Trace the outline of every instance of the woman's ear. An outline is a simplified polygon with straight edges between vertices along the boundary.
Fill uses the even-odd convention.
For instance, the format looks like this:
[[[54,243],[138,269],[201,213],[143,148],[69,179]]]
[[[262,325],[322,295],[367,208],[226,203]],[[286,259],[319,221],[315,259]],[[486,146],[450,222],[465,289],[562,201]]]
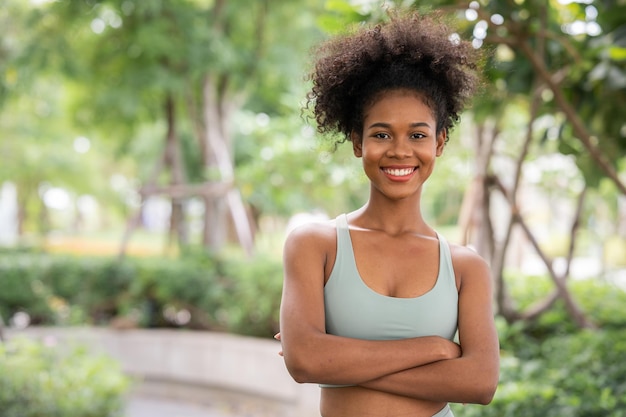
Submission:
[[[357,157],[362,157],[362,139],[361,135],[360,135],[353,130],[350,135],[350,139],[352,143],[354,155]]]
[[[437,134],[436,155],[437,157],[442,156],[443,152],[447,138],[447,130],[448,129],[444,128]]]

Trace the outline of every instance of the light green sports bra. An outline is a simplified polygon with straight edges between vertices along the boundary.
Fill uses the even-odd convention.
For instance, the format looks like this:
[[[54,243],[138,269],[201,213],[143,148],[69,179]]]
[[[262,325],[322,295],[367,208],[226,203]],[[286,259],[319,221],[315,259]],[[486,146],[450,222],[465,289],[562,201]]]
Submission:
[[[390,340],[432,335],[436,335],[452,340],[457,330],[458,295],[449,247],[444,238],[438,234],[439,244],[439,271],[436,283],[432,289],[423,295],[413,298],[400,298],[385,296],[374,291],[364,283],[357,270],[346,214],[342,214],[337,219],[337,253],[334,266],[324,289],[324,296],[327,333],[348,337],[373,340]]]
[[[458,295],[449,247],[444,237],[438,234],[439,246],[439,273],[434,287],[423,295],[413,298],[399,298],[382,295],[371,289],[364,283],[357,270],[346,213],[337,217],[337,253],[334,266],[324,290],[326,333],[353,338],[373,340],[391,340],[436,335],[452,340],[457,330]],[[414,272],[419,275],[419,269]]]

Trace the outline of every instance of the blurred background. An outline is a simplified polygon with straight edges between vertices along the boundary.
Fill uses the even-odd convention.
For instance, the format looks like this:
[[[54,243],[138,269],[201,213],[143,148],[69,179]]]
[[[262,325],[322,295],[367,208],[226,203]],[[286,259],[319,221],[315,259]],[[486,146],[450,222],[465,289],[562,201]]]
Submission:
[[[121,347],[105,349],[122,368],[93,361],[110,360],[61,348],[72,329],[112,331],[94,342],[145,331],[165,341],[191,334],[238,336],[242,344],[260,342],[274,352],[282,281],[282,245],[286,232],[300,223],[329,218],[360,207],[367,197],[367,181],[348,145],[334,149],[329,138],[320,138],[304,108],[311,46],[351,25],[385,20],[387,9],[443,10],[458,25],[458,35],[485,51],[484,87],[456,128],[423,196],[429,222],[451,241],[473,247],[491,264],[496,291],[495,302],[502,349],[502,375],[499,389],[491,406],[454,406],[455,416],[626,416],[626,91],[626,1],[620,0],[487,0],[476,1],[274,0],[0,0],[0,339],[0,386],[0,408],[6,416],[48,415],[110,417],[125,412],[128,362]],[[65,402],[64,392],[77,385],[93,386],[83,399],[77,394]],[[248,396],[269,396],[247,387]],[[19,335],[41,335],[20,342]],[[219,377],[210,384],[221,389]]]

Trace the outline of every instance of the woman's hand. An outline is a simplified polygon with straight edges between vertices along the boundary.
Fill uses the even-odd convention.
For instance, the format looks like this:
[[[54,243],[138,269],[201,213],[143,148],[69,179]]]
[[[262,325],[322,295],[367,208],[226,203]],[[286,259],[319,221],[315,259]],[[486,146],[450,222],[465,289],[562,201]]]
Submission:
[[[280,332],[278,332],[278,333],[274,335],[274,338],[279,341],[281,340]],[[282,348],[278,353],[279,356],[283,356],[283,353]]]

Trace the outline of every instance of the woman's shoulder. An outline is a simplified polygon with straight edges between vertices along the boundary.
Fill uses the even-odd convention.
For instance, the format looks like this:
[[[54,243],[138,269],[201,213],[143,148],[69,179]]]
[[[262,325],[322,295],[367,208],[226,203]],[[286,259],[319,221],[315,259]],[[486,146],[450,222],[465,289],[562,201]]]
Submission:
[[[452,258],[454,259],[456,258],[460,260],[472,262],[484,262],[484,259],[471,247],[448,241],[448,244]]]
[[[455,243],[449,243],[450,251],[454,269],[461,277],[476,276],[474,275],[490,277],[489,266],[485,259],[478,254],[473,248]]]
[[[336,242],[336,222],[335,218],[330,220],[316,221],[310,221],[294,227],[289,231],[285,242],[285,246],[300,246],[325,248],[329,245],[334,245]]]

